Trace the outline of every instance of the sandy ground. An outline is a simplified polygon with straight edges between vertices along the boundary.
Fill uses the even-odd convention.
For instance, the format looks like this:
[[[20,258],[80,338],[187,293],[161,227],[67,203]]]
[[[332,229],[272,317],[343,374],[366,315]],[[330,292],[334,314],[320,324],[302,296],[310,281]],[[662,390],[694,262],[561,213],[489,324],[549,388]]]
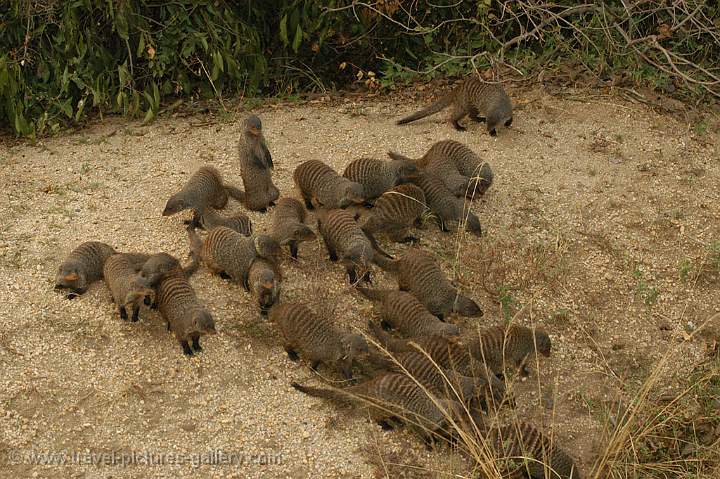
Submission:
[[[139,324],[120,322],[103,282],[95,283],[87,294],[70,302],[52,289],[57,264],[81,241],[104,240],[122,251],[167,252],[185,258],[188,247],[181,216],[161,217],[166,199],[200,166],[209,162],[224,172],[227,181],[241,184],[235,152],[242,112],[229,121],[204,117],[165,119],[149,126],[114,119],[67,136],[0,149],[0,275],[0,357],[1,475],[49,477],[182,477],[193,473],[221,477],[328,477],[439,476],[466,471],[464,461],[446,451],[429,452],[409,432],[387,432],[351,411],[299,394],[288,383],[315,379],[305,364],[288,361],[271,324],[262,321],[248,293],[201,268],[191,282],[214,315],[220,334],[204,341],[205,352],[188,360],[155,312],[143,310]],[[392,120],[421,104],[350,100],[329,106],[323,103],[258,109],[275,162],[274,180],[285,195],[293,195],[292,170],[305,159],[321,159],[341,171],[350,160],[363,156],[383,158],[388,148],[419,157],[433,142],[448,138],[465,142],[492,164],[496,183],[473,207],[480,217],[487,235],[461,240],[432,226],[419,232],[422,247],[435,252],[451,274],[459,250],[457,273],[466,293],[483,305],[486,315],[478,320],[452,319],[465,325],[496,324],[515,314],[522,324],[542,324],[550,331],[555,351],[526,382],[516,384],[517,414],[554,434],[587,471],[599,447],[602,405],[632,393],[666,350],[679,351],[665,382],[670,389],[706,356],[706,337],[683,341],[684,335],[720,309],[717,272],[697,273],[720,234],[719,143],[712,133],[697,135],[685,125],[636,105],[609,98],[562,99],[535,92],[511,92],[518,106],[513,126],[494,139],[474,123],[465,134],[451,129],[443,114],[400,128]],[[301,245],[299,262],[284,261],[283,300],[321,299],[336,306],[338,322],[364,329],[373,307],[349,289],[340,266],[330,263],[320,243]],[[191,464],[211,452],[237,455],[245,464],[223,465]],[[139,465],[87,465],[91,459],[120,462],[134,452]],[[64,465],[33,466],[49,452],[68,462]],[[250,212],[256,232],[269,227],[269,216]],[[393,287],[391,277],[376,273],[378,285]],[[394,254],[409,247],[383,243]],[[185,463],[145,466],[149,460]]]

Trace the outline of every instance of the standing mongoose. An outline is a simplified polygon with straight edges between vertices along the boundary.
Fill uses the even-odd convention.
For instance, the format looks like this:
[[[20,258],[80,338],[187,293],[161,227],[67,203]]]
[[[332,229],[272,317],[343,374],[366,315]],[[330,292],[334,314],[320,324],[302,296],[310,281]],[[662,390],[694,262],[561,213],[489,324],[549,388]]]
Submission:
[[[355,182],[341,176],[326,164],[317,160],[310,160],[301,164],[294,170],[293,179],[305,202],[306,208],[311,209],[317,206],[322,206],[328,209],[344,208],[352,204],[362,204],[365,199],[363,187],[360,183]]]
[[[413,225],[419,222],[426,208],[424,191],[419,187],[412,184],[401,184],[382,194],[377,200],[373,209],[361,215],[360,226],[365,233],[375,235],[379,233],[387,234],[390,240],[397,242],[417,242],[417,238],[411,235],[409,231]]]
[[[279,269],[274,263],[263,258],[256,258],[252,261],[248,275],[248,281],[251,293],[255,298],[260,308],[261,315],[266,315],[272,306],[279,300],[280,292],[280,284],[282,277]]]
[[[468,231],[477,236],[482,236],[482,227],[479,219],[470,209],[470,204],[452,194],[438,177],[428,174],[422,174],[415,180],[417,185],[423,190],[428,207],[435,217],[441,231],[446,232],[450,231],[448,227],[448,222],[457,222],[459,226],[464,225]]]
[[[210,313],[199,301],[194,290],[188,281],[187,272],[178,267],[168,272],[163,276],[157,287],[156,298],[157,306],[161,315],[167,323],[168,329],[173,331],[185,355],[193,356],[193,351],[198,352],[203,351],[199,341],[200,337],[207,334],[211,335],[216,333],[214,321]]]
[[[271,231],[271,235],[281,246],[288,245],[292,258],[297,259],[299,243],[306,241],[312,241],[316,239],[316,234],[304,223],[306,216],[306,212],[302,203],[296,199],[287,197],[283,197],[278,200],[277,205],[274,209]]]
[[[368,360],[374,367],[388,371],[405,374],[416,380],[424,387],[437,396],[459,401],[473,407],[482,407],[485,403],[486,397],[491,396],[495,402],[500,403],[505,395],[505,385],[492,374],[473,377],[463,375],[448,368],[442,367],[425,354],[419,351],[407,351],[409,352],[395,353],[390,356],[374,353],[368,354]]]
[[[228,195],[220,173],[216,168],[207,165],[202,167],[192,175],[181,191],[173,195],[167,202],[164,210],[162,216],[170,216],[187,209],[192,209],[196,212],[192,221],[198,221],[198,212],[210,207],[221,209],[225,207],[228,201]]]
[[[72,299],[76,296],[85,293],[90,284],[103,278],[103,268],[105,263],[108,258],[116,253],[113,247],[101,242],[93,241],[82,243],[71,252],[58,268],[58,272],[55,281],[55,289],[69,289],[71,292],[67,294],[67,299]]]
[[[532,479],[581,479],[581,474],[573,459],[551,438],[541,432],[529,423],[522,421],[518,421],[511,424],[501,425],[496,425],[488,429],[484,426],[478,427],[488,445],[494,450],[494,454],[499,460],[507,457],[508,461],[499,461],[512,471],[502,477],[521,477],[526,476]]]
[[[336,261],[340,259],[346,270],[350,283],[354,284],[358,281],[357,269],[361,271],[360,277],[365,281],[370,281],[369,264],[378,256],[382,256],[383,252],[378,249],[377,244],[371,234],[364,232],[356,222],[352,213],[346,210],[338,209],[329,210],[319,209],[317,213],[318,223],[318,229],[324,241],[331,261]],[[378,250],[377,255],[374,250]]]
[[[392,151],[388,151],[388,156],[397,161],[413,161],[425,172],[439,177],[453,194],[460,197],[466,196],[472,199],[478,194],[483,195],[492,184],[494,176],[489,164],[481,159],[475,152],[462,143],[452,140],[443,140],[433,144],[427,152],[420,158],[414,160]]]
[[[348,164],[343,173],[344,177],[363,186],[366,201],[370,201],[380,197],[383,193],[396,186],[411,181],[418,173],[418,168],[413,160],[406,159],[402,159],[387,161],[371,158],[360,158]]]
[[[518,325],[512,325],[508,327],[498,326],[483,328],[476,331],[471,331],[461,337],[461,341],[465,344],[472,355],[477,359],[486,363],[495,374],[504,375],[505,367],[513,367],[523,375],[528,375],[528,360],[534,356],[536,351],[547,357],[551,354],[551,340],[546,331],[540,328],[534,329]]]
[[[211,230],[203,242],[192,227],[187,228],[191,251],[203,261],[213,273],[218,274],[242,285],[249,292],[248,278],[251,265],[254,260],[259,257],[274,260],[279,250],[278,243],[267,235],[246,237],[231,229],[221,226]]]
[[[179,272],[188,278],[197,271],[199,264],[199,257],[192,252],[190,256],[192,261],[188,266],[183,267],[178,259],[167,253],[162,252],[151,255],[143,265],[137,275],[135,282],[142,287],[157,287],[161,281],[165,276]]]
[[[452,311],[462,316],[475,317],[484,315],[481,308],[470,298],[459,293],[446,277],[439,265],[433,256],[425,251],[415,249],[409,251],[403,256],[395,260],[388,260],[379,255],[374,262],[383,269],[396,274],[400,290],[410,292],[433,314],[441,320]]]
[[[332,318],[317,315],[308,307],[299,303],[284,303],[274,305],[270,310],[268,320],[276,324],[284,339],[284,348],[291,360],[296,361],[301,357],[310,362],[311,369],[315,370],[322,363],[339,370],[347,380],[352,378],[352,362],[360,355],[368,352],[368,346],[362,335],[353,333],[339,329]]]
[[[233,197],[241,201],[249,209],[255,211],[266,211],[269,206],[273,206],[275,201],[279,198],[279,189],[272,183],[271,172],[274,167],[272,157],[267,147],[262,131],[262,122],[256,115],[250,115],[243,123],[243,135],[239,142],[239,158],[244,189],[244,193],[240,199],[234,193],[236,189],[229,190]]]
[[[421,302],[410,293],[396,290],[386,290],[368,289],[357,285],[356,289],[367,298],[373,300],[381,302],[380,312],[383,326],[392,328],[409,337],[440,335],[444,336],[456,336],[460,334],[460,328],[456,325],[440,321],[425,308]]]
[[[120,317],[124,322],[128,320],[127,307],[132,309],[131,321],[135,322],[139,320],[139,313],[142,301],[149,305],[153,290],[148,287],[139,285],[134,281],[138,272],[142,269],[145,262],[149,259],[150,255],[138,253],[120,253],[112,256],[106,260],[103,270],[103,277],[111,293],[112,299],[117,306]]]
[[[500,83],[487,83],[474,76],[470,76],[448,93],[424,109],[410,115],[397,121],[397,125],[409,123],[436,113],[451,105],[454,107],[451,117],[451,122],[455,129],[463,132],[466,128],[458,122],[468,115],[472,120],[480,122],[486,121],[487,130],[491,136],[497,136],[496,128],[502,124],[507,127],[511,125],[513,117],[511,101]]]
[[[360,408],[368,410],[373,420],[386,429],[392,428],[393,423],[399,421],[405,423],[418,433],[428,443],[434,441],[438,436],[447,437],[449,432],[449,420],[463,408],[456,402],[435,398],[405,374],[393,373],[385,373],[353,386],[341,389],[337,388],[320,388],[291,383],[294,388],[308,395],[332,400],[343,403],[357,404]]]
[[[230,216],[224,216],[212,207],[208,207],[203,210],[196,212],[197,221],[193,221],[192,224],[195,227],[201,227],[208,231],[219,226],[224,226],[234,230],[246,236],[252,235],[252,224],[250,218],[242,212],[238,212]]]

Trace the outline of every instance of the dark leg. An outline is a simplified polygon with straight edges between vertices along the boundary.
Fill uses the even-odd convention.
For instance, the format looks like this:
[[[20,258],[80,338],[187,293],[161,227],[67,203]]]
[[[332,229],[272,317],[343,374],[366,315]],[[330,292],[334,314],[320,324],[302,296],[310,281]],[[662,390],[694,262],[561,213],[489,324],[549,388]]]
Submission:
[[[451,122],[455,129],[459,131],[464,131],[467,129],[459,123],[459,119],[460,120],[465,117],[467,113],[464,109],[460,107],[456,107],[452,114],[451,118]]]
[[[152,302],[150,296],[145,296],[143,300],[143,303],[147,306],[151,306]]]
[[[387,331],[388,330],[392,329],[392,327],[390,323],[383,319],[380,323],[382,328]]]
[[[470,118],[474,121],[479,122],[477,123],[482,123],[486,121],[486,118],[479,115],[479,111],[477,109],[473,108],[469,113]]]
[[[132,322],[137,322],[139,319],[140,306],[138,305],[134,305],[133,308],[132,318]]]
[[[399,242],[404,243],[408,243],[415,244],[419,242],[419,239],[416,237],[412,235],[409,235],[405,237]]]
[[[289,247],[291,255],[292,258],[297,259],[298,255],[298,245],[297,241],[293,241],[295,240],[289,242]]]
[[[231,280],[232,279],[230,275],[228,275],[225,271],[221,271],[220,273],[219,271],[219,276],[223,279],[227,280]]]
[[[344,365],[341,368],[343,376],[346,380],[352,380],[353,378],[351,364],[349,363]]]
[[[193,356],[193,352],[188,343],[186,340],[182,340],[184,341],[180,341],[183,351],[184,354],[188,356]]]
[[[367,208],[372,208],[374,207],[374,203],[371,202],[366,200],[363,204],[364,207]]]
[[[170,331],[171,330],[171,326],[169,321],[165,324],[167,324],[167,331]]]
[[[441,322],[445,322],[444,317],[444,315],[442,314],[437,314],[436,316]]]
[[[338,260],[337,252],[335,248],[326,241],[325,242],[326,248],[328,252],[330,261],[335,262]]]
[[[153,302],[150,306],[150,309],[156,310],[158,309],[158,305],[157,302]]]
[[[256,211],[258,211],[258,212],[263,214],[266,213],[267,213],[267,208],[262,208]]]
[[[118,309],[121,320],[126,321],[128,320],[128,317],[127,312],[124,306],[119,306]]]
[[[274,206],[276,205],[275,201],[270,201],[269,204],[269,206]]]
[[[389,420],[383,419],[377,421],[377,424],[385,431],[390,431],[394,429],[394,427],[389,421]]]
[[[354,266],[346,266],[346,271],[348,275],[349,281],[351,284],[355,284],[357,281],[357,276],[356,271]]]
[[[71,300],[79,296],[79,294],[74,292],[71,292],[66,295],[66,299]]]
[[[310,369],[314,371],[317,371],[317,369],[319,366],[321,362],[320,360],[314,360],[310,365]]]
[[[447,227],[443,219],[438,217],[437,220],[438,225],[441,231],[444,232],[448,232],[450,231]]]
[[[197,352],[201,352],[203,350],[199,342],[199,337],[194,337],[192,340],[192,349]]]
[[[291,348],[289,346],[285,346],[285,350],[287,354],[289,359],[292,361],[298,361],[299,357],[297,353]]]
[[[505,127],[510,127],[512,124],[513,120],[512,116],[511,118],[507,120],[504,124]]]
[[[490,136],[495,137],[497,136],[497,133],[495,128],[493,128],[489,130],[489,132]]]
[[[368,284],[372,284],[371,276],[369,271],[368,271],[366,272],[365,272],[362,278],[362,281],[368,283]]]
[[[307,210],[313,210],[314,208],[314,206],[310,200],[306,198],[304,198],[304,200],[305,206]]]

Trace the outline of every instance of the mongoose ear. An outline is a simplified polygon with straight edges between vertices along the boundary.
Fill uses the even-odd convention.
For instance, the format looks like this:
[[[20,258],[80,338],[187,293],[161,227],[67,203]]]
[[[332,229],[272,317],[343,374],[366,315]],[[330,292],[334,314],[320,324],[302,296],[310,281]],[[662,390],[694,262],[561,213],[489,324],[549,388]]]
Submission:
[[[79,279],[79,275],[75,272],[72,272],[72,273],[65,275],[64,278],[65,281],[75,281]]]

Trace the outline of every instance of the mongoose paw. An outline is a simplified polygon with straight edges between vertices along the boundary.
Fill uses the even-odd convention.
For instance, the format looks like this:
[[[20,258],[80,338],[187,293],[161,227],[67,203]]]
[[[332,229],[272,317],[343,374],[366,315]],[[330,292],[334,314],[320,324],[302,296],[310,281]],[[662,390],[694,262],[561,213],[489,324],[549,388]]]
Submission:
[[[329,253],[329,260],[332,262],[336,262],[338,259],[337,254],[333,252]]]
[[[378,423],[379,427],[380,426],[383,431],[392,431],[394,428],[392,424],[391,424],[386,420],[382,420],[378,421]]]
[[[276,206],[276,205],[275,201],[270,201],[269,204],[269,206],[274,206],[272,207]]]
[[[313,361],[310,365],[310,369],[313,371],[317,372],[317,368],[319,367],[321,361],[317,360],[315,361]]]
[[[169,321],[166,323],[167,327],[167,331],[170,331],[171,330],[171,326]]]
[[[306,209],[311,210],[315,209],[314,208],[314,206],[310,200],[305,199],[304,201]]]
[[[143,300],[143,303],[147,306],[152,306],[152,301],[150,297],[151,296],[145,296]]]
[[[495,137],[497,136],[497,133],[495,128],[494,128],[490,130],[489,131],[490,136]]]
[[[371,277],[370,272],[367,272],[363,275],[362,280],[362,281],[371,285],[373,284],[372,281]]]
[[[420,239],[412,235],[406,237],[401,240],[402,243],[406,243],[415,244],[419,243]]]
[[[295,362],[299,361],[299,357],[297,353],[293,350],[288,348],[286,348],[286,352],[290,360]]]
[[[444,315],[442,314],[437,314],[436,317],[437,317],[439,321],[444,322],[445,322]]]
[[[150,304],[150,309],[156,310],[158,309],[158,305],[157,302],[152,302],[154,303]]]
[[[131,319],[132,322],[138,322],[139,320],[139,310],[134,310]]]
[[[77,293],[71,292],[66,295],[66,299],[71,300],[79,296]]]
[[[363,204],[364,207],[367,208],[372,208],[374,207],[374,203],[367,201],[366,200]]]
[[[504,124],[505,127],[510,127],[512,125],[513,119],[514,118],[511,118],[507,120]]]
[[[289,247],[291,256],[293,259],[297,259],[298,257],[298,245],[295,243],[290,243]]]
[[[385,320],[381,320],[380,324],[383,329],[387,331],[392,329],[392,326]]]
[[[128,316],[126,311],[124,308],[120,308],[119,311],[119,313],[121,320],[126,321],[128,320]]]
[[[229,275],[224,271],[220,271],[219,274],[220,278],[227,280],[231,280],[232,279],[230,275]]]
[[[199,342],[199,338],[193,338],[192,347],[193,350],[197,352],[202,352],[203,350]]]
[[[187,342],[188,341],[183,341],[182,340],[181,345],[183,349],[183,353],[188,356],[193,356],[194,353]]]
[[[463,126],[457,122],[453,122],[453,125],[456,130],[459,131],[463,132],[466,131],[466,127]]]

